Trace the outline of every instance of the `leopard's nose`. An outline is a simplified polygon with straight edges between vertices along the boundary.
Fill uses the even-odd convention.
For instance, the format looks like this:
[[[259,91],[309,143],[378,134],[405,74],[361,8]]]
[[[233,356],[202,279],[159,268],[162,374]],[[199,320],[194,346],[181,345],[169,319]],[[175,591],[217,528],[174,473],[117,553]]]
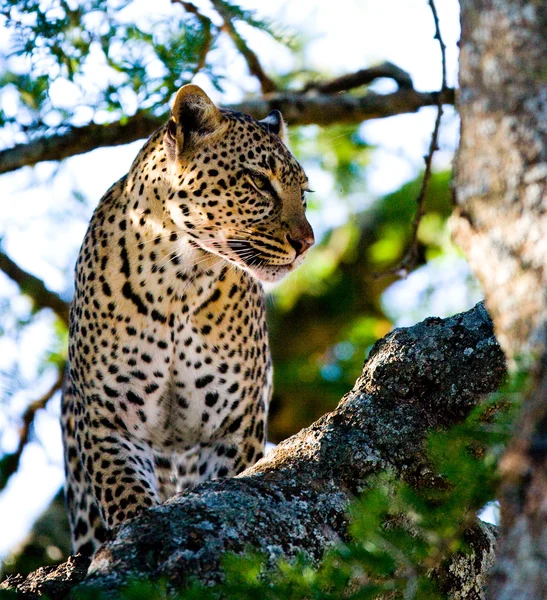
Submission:
[[[298,236],[294,238],[287,234],[286,237],[290,245],[294,248],[296,252],[296,256],[300,255],[307,251],[314,243],[314,237],[311,228],[309,233],[303,236]]]

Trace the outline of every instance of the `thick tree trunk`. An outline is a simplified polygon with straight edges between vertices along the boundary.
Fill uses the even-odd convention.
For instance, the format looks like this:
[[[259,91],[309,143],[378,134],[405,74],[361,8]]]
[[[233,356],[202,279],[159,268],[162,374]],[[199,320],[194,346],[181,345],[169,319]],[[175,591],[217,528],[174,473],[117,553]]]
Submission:
[[[465,251],[472,268],[482,283],[497,337],[509,358],[545,356],[537,367],[534,387],[526,403],[514,439],[501,465],[505,480],[502,490],[502,533],[497,564],[492,580],[490,598],[547,598],[547,368],[546,364],[547,320],[547,125],[547,5],[544,0],[461,0],[462,37],[461,41],[459,109],[462,123],[455,182],[456,215],[454,220],[455,238]]]
[[[458,103],[461,120],[461,138],[455,172],[455,240],[464,249],[471,267],[483,286],[487,307],[495,325],[496,335],[506,353],[512,356],[538,348],[543,352],[547,317],[547,213],[544,208],[547,197],[547,4],[542,0],[461,0],[461,17],[462,27]]]
[[[353,390],[342,399],[336,410],[281,444],[263,460],[237,478],[205,483],[122,525],[114,539],[103,546],[94,559],[84,583],[113,593],[133,578],[165,577],[173,586],[183,585],[191,575],[206,584],[222,580],[221,558],[226,551],[241,552],[250,547],[267,552],[272,561],[281,556],[291,558],[302,552],[318,561],[329,546],[347,538],[347,506],[357,494],[368,487],[373,476],[388,470],[414,487],[434,486],[441,481],[430,465],[424,443],[428,433],[462,421],[486,393],[496,390],[506,370],[503,355],[494,337],[490,320],[481,304],[468,312],[448,319],[429,319],[411,328],[395,330],[375,345]],[[452,597],[478,598],[493,556],[494,540],[491,529],[477,522],[467,533],[471,554],[457,556],[436,574],[442,587]],[[4,588],[17,588],[20,593],[55,592],[57,598],[65,597],[67,586],[82,580],[83,570],[79,564],[67,563],[54,572],[32,574],[27,580],[13,578],[3,584]],[[61,585],[60,591],[52,590],[55,581]]]

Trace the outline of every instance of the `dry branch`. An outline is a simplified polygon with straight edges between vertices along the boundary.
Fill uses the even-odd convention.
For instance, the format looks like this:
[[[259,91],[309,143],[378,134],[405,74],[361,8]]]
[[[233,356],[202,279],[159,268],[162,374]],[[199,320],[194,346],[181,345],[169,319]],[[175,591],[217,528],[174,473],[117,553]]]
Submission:
[[[9,257],[4,253],[0,251],[0,270],[4,273],[18,285],[22,293],[25,294],[31,298],[36,309],[51,308],[61,320],[68,326],[69,316],[69,305],[60,296],[48,289],[42,280],[24,270],[20,267]]]
[[[438,147],[438,139],[443,110],[441,96],[447,89],[446,54],[446,46],[442,38],[438,16],[434,0],[428,1],[433,17],[435,29],[434,39],[438,40],[441,54],[441,67],[442,75],[441,94],[438,98],[437,105],[437,113],[428,151],[424,158],[425,168],[419,193],[416,202],[416,213],[412,224],[411,239],[403,259],[394,267],[384,272],[374,275],[378,276],[395,275],[405,278],[416,267],[419,257],[419,250],[418,233],[421,221],[425,213],[425,203],[428,186],[431,177],[433,156]]]
[[[355,124],[367,120],[415,112],[426,106],[436,106],[440,95],[436,92],[426,93],[405,89],[391,94],[381,95],[370,93],[361,97],[346,95],[333,96],[327,95],[307,95],[300,93],[286,93],[272,94],[266,98],[249,100],[226,107],[230,109],[247,113],[256,118],[262,118],[274,109],[281,110],[286,121],[291,125],[317,124],[326,126],[341,123]],[[31,166],[43,161],[58,160],[104,147],[125,144],[147,137],[168,119],[168,114],[155,116],[139,112],[122,123],[118,121],[102,125],[93,124],[70,128],[65,132],[41,138],[0,151],[0,174],[12,171],[24,166]],[[443,104],[454,104],[454,90],[448,89],[440,96]]]
[[[34,423],[35,417],[38,411],[45,408],[47,404],[54,394],[62,389],[64,380],[65,368],[65,364],[58,369],[57,377],[51,387],[39,398],[28,405],[22,417],[22,425],[19,434],[19,442],[15,451],[2,457],[2,469],[0,481],[0,492],[4,489],[7,484],[10,477],[18,471],[22,455],[30,437],[31,429]]]
[[[413,84],[410,75],[404,70],[390,62],[385,62],[377,66],[364,69],[329,80],[325,81],[312,82],[303,87],[303,92],[307,92],[313,90],[318,93],[327,94],[331,94],[354,89],[363,85],[369,84],[379,78],[388,78],[394,80],[397,84],[399,88],[408,89],[413,89]]]
[[[221,556],[228,551],[240,553],[251,546],[264,552],[273,560],[280,556],[290,558],[302,552],[318,561],[329,546],[347,538],[347,506],[359,492],[370,486],[376,474],[388,471],[414,487],[434,486],[440,482],[428,459],[425,441],[428,433],[462,421],[485,394],[496,390],[505,371],[504,357],[494,337],[490,320],[481,304],[472,310],[448,319],[429,319],[411,328],[395,330],[375,345],[353,390],[343,398],[336,410],[278,446],[274,452],[237,478],[205,483],[122,525],[114,539],[100,549],[83,584],[107,590],[111,596],[132,578],[166,578],[174,588],[185,583],[191,575],[208,584],[222,579]],[[467,540],[474,552],[466,556],[458,555],[436,575],[447,595],[464,588],[479,599],[486,572],[492,561],[494,542],[490,529],[478,523],[467,531]],[[52,591],[51,585],[56,580],[66,586],[65,578],[77,572],[67,563],[55,573],[30,575],[26,581],[16,577],[1,584],[21,592]],[[82,580],[82,569],[74,581]],[[63,599],[65,591],[54,597]]]

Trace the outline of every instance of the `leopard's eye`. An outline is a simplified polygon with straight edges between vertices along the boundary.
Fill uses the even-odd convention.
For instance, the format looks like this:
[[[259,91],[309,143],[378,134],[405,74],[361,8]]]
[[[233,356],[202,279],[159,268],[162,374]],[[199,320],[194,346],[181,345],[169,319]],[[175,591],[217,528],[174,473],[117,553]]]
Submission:
[[[256,190],[260,192],[274,194],[273,189],[271,184],[267,177],[258,173],[254,172],[248,172],[247,174],[250,182]]]
[[[250,175],[251,179],[255,187],[259,190],[265,190],[267,187],[267,183],[263,177],[256,175]]]

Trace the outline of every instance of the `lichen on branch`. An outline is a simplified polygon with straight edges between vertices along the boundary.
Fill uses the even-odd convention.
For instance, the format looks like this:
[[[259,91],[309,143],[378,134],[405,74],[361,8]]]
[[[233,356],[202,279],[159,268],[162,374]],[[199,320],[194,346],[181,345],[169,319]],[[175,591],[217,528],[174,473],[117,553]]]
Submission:
[[[279,445],[271,454],[236,478],[204,483],[121,525],[114,538],[97,552],[86,578],[75,577],[75,583],[116,593],[132,580],[164,578],[174,589],[187,583],[191,577],[209,585],[223,580],[222,558],[229,552],[241,553],[252,548],[267,553],[273,562],[280,557],[292,559],[303,553],[318,563],[327,549],[348,537],[348,506],[361,491],[370,487],[380,473],[388,472],[405,484],[417,489],[438,484],[439,476],[432,470],[425,441],[432,430],[438,431],[463,421],[488,393],[497,389],[505,373],[505,360],[495,338],[489,317],[482,305],[448,319],[429,319],[410,328],[397,329],[375,344],[353,389],[340,402],[335,410]],[[479,593],[492,558],[494,540],[490,530],[477,523],[468,530],[468,544],[474,548],[473,568],[460,568],[469,557],[457,555],[459,579],[451,561],[438,576],[448,587],[465,585]],[[33,574],[24,582],[14,578],[1,585],[25,593],[45,585],[45,576]],[[49,582],[73,572],[66,565],[47,577]]]

